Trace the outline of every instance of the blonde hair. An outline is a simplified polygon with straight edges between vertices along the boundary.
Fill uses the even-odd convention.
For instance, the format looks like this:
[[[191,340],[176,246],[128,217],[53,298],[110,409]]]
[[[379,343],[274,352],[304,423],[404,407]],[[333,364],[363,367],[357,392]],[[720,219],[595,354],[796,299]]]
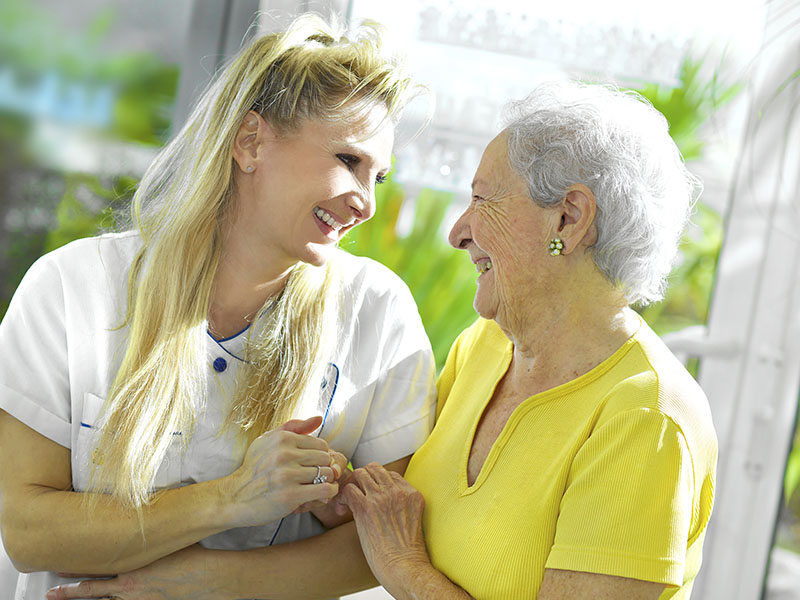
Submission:
[[[394,123],[406,102],[421,89],[410,82],[397,59],[384,50],[380,27],[373,23],[361,23],[349,40],[340,30],[313,15],[297,18],[286,32],[259,37],[242,50],[204,92],[184,127],[161,152],[144,175],[135,196],[131,215],[144,243],[130,270],[125,323],[129,328],[128,343],[106,401],[98,448],[104,460],[92,469],[90,489],[110,492],[129,506],[140,507],[150,501],[155,476],[176,431],[191,433],[195,417],[205,404],[207,370],[205,351],[208,310],[219,260],[222,221],[234,195],[232,143],[247,112],[257,110],[273,127],[287,132],[297,128],[303,120],[345,119],[356,124],[374,106],[383,106]],[[331,328],[337,313],[338,278],[335,255],[322,268],[300,263],[293,270],[282,293],[258,312],[259,324],[250,328],[246,358],[229,421],[251,439],[288,419],[321,364],[326,363]]]

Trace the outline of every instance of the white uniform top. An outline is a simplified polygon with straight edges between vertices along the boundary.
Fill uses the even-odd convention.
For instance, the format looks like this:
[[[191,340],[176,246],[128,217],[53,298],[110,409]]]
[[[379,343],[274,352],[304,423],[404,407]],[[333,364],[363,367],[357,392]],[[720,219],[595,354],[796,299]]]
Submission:
[[[89,458],[96,432],[94,425],[125,348],[127,329],[116,329],[124,317],[128,271],[141,242],[137,233],[129,232],[76,241],[40,258],[29,270],[15,294],[0,328],[0,346],[5,350],[0,365],[0,407],[41,434],[71,450],[73,489],[84,490],[87,483]],[[335,354],[320,383],[319,392],[297,410],[296,418],[322,414],[326,420],[318,433],[357,467],[372,461],[385,464],[413,453],[425,440],[434,422],[435,372],[430,346],[409,290],[397,276],[378,263],[342,252],[342,308]],[[224,340],[206,339],[208,366],[208,407],[198,418],[187,448],[183,451],[182,432],[174,432],[175,440],[157,474],[156,487],[174,487],[226,476],[241,464],[246,447],[232,432],[220,435],[244,352],[245,332]],[[305,538],[324,531],[311,514],[291,515],[267,526],[229,530],[203,540],[204,547],[246,549]],[[66,581],[51,573],[20,575],[15,600],[42,599],[48,588]]]

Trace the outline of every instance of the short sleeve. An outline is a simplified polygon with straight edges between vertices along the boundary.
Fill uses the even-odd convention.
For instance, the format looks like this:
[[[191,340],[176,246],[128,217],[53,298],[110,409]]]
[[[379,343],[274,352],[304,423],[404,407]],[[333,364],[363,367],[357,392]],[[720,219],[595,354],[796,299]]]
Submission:
[[[545,568],[581,571],[626,577],[678,586],[682,584],[687,544],[693,507],[693,466],[686,441],[678,426],[667,416],[655,410],[640,408],[619,413],[596,429],[576,453],[561,503],[554,543]]]
[[[382,329],[381,354],[381,371],[376,383],[370,408],[359,443],[352,457],[353,464],[358,467],[372,461],[386,464],[414,453],[427,438],[432,428],[435,414],[435,366],[432,350],[413,299],[406,286],[398,280],[398,288],[386,313]]]
[[[63,446],[71,447],[71,417],[64,295],[60,272],[47,254],[40,259],[29,269],[15,293],[0,327],[0,345],[3,355],[0,365],[0,408],[36,431]]]

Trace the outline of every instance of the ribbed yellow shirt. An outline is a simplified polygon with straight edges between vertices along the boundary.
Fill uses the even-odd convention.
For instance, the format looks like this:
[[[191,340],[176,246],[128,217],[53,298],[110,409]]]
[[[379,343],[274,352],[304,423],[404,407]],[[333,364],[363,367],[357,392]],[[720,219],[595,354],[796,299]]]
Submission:
[[[529,398],[516,408],[491,450],[473,486],[467,485],[467,462],[478,421],[512,358],[512,344],[493,321],[480,320],[462,334],[454,344],[439,380],[438,420],[430,437],[414,456],[405,475],[427,500],[422,524],[433,565],[478,600],[536,598],[546,568],[591,572],[663,583],[668,586],[660,598],[687,599],[701,563],[702,542],[712,507],[717,446],[707,400],[698,385],[646,324],[609,358],[584,376]]]

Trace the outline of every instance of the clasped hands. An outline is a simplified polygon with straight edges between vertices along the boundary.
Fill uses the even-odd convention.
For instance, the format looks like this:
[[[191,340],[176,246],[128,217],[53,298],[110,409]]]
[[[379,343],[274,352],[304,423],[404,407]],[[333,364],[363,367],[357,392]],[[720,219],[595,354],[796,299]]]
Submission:
[[[328,528],[337,524],[335,515],[347,512],[338,506],[338,512],[327,507],[328,502],[338,495],[340,479],[349,474],[346,457],[340,453],[329,449],[326,440],[309,435],[322,424],[322,418],[317,416],[303,421],[292,420],[275,430],[263,434],[251,444],[240,467],[230,475],[220,480],[220,491],[224,499],[227,520],[231,527],[260,526],[280,519],[293,512],[313,511]]]
[[[326,441],[309,435],[322,424],[320,416],[302,421],[292,421],[257,438],[251,445],[240,468],[218,481],[227,528],[264,525],[294,512],[311,511],[329,528],[354,517],[363,552],[372,570],[390,591],[402,589],[403,583],[430,565],[420,524],[425,501],[419,493],[398,474],[373,463],[353,472],[346,468],[347,460],[342,454],[329,450]],[[142,568],[107,579],[92,579],[56,587],[48,592],[47,600],[105,598],[114,597],[122,600],[203,599],[219,598],[223,593],[215,589],[216,579],[207,575],[215,570],[207,564],[207,551],[194,544]],[[317,476],[328,481],[313,484]]]
[[[232,473],[213,482],[219,502],[218,517],[221,531],[234,528],[264,525],[278,520],[292,513],[311,511],[329,528],[352,518],[346,506],[331,500],[337,498],[339,487],[352,472],[347,467],[347,458],[341,453],[331,450],[325,440],[311,435],[322,423],[322,418],[317,416],[304,420],[293,420],[258,437],[249,447],[240,467]],[[51,589],[47,595],[48,600],[81,599],[114,597],[133,600],[215,597],[203,582],[207,579],[199,573],[205,566],[204,550],[195,545],[166,556],[145,567],[107,579],[89,579],[79,583],[67,584]],[[99,576],[61,573],[63,577],[79,578]]]

